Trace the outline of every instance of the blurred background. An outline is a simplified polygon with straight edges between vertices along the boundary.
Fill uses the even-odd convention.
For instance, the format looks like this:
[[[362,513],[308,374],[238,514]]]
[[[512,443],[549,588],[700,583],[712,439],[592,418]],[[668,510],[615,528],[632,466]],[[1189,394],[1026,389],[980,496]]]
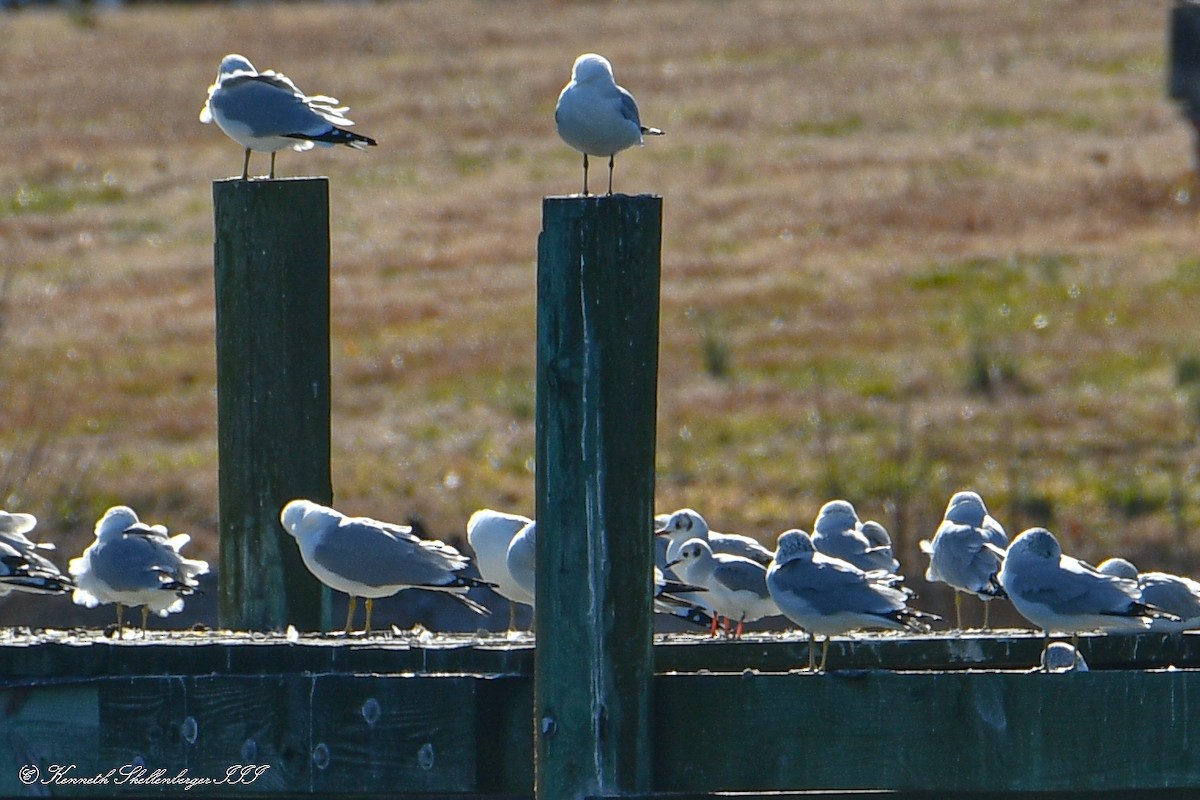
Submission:
[[[464,523],[477,507],[533,514],[535,256],[542,196],[579,191],[580,157],[555,136],[553,108],[578,53],[601,52],[663,137],[616,157],[615,191],[664,195],[657,511],[694,506],[716,530],[749,534],[769,545],[788,527],[809,528],[821,503],[840,496],[889,529],[920,608],[952,614],[950,589],[925,585],[917,540],[931,536],[954,490],[975,488],[1012,535],[1033,524],[1049,526],[1071,554],[1093,561],[1121,554],[1146,570],[1196,571],[1200,517],[1200,262],[1191,128],[1170,96],[1167,0],[891,0],[596,2],[417,0],[405,2],[20,6],[0,14],[0,507],[39,516],[35,538],[56,542],[60,567],[91,542],[94,522],[110,504],[131,504],[145,521],[192,533],[191,554],[217,563],[216,445],[211,181],[241,173],[242,149],[197,117],[222,56],[233,51],[288,75],[307,93],[336,95],[379,148],[279,153],[279,175],[330,175],[332,200],[333,484],[339,510],[400,522],[417,514],[431,534],[466,548]],[[9,625],[105,625],[114,611],[76,609],[67,598],[0,598],[0,622]],[[374,618],[407,626],[425,601],[408,592]],[[216,621],[199,600],[188,614],[155,625]],[[254,156],[252,173],[266,173],[267,156]]]

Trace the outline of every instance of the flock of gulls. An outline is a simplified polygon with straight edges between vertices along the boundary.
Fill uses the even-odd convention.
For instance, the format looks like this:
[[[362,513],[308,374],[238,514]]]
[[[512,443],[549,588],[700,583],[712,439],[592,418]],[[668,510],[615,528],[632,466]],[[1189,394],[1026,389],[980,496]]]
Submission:
[[[809,634],[809,671],[825,671],[829,637],[869,628],[927,633],[941,618],[914,608],[886,528],[877,522],[860,520],[852,504],[839,498],[822,506],[809,532],[796,528],[779,533],[774,551],[750,537],[712,531],[700,513],[686,508],[655,518],[654,610],[706,627],[712,636],[739,639],[747,623],[780,616]],[[929,560],[925,578],[955,589],[956,630],[961,630],[961,596],[974,595],[986,604],[1004,597],[1035,627],[1050,632],[1182,630],[1200,627],[1200,582],[1159,572],[1141,573],[1125,559],[1111,559],[1095,567],[1064,554],[1052,533],[1044,528],[1027,529],[1011,542],[976,492],[960,491],[952,497],[934,537],[919,544]],[[370,632],[373,601],[410,588],[445,593],[480,615],[489,610],[468,592],[487,588],[516,605],[535,605],[536,522],[524,516],[487,509],[474,512],[465,528],[475,562],[447,543],[420,537],[411,527],[343,513],[304,498],[281,508],[280,524],[296,541],[304,563],[320,582],[350,597],[345,632],[351,631],[358,598],[365,601],[364,630]],[[44,555],[53,545],[35,543],[27,536],[38,523],[30,514],[0,512],[0,593],[69,594],[81,605],[115,604],[120,631],[125,607],[141,607],[143,633],[150,612],[163,616],[180,611],[209,564],[182,555],[189,536],[142,523],[131,508],[120,506],[108,509],[95,525],[95,539],[69,566],[65,575]],[[372,138],[349,131],[348,109],[331,96],[307,95],[279,71],[260,72],[242,55],[225,56],[200,115],[244,147],[242,179],[248,179],[251,151],[271,153],[269,177],[274,179],[276,152],[342,144],[359,150],[377,144]],[[573,64],[571,79],[559,96],[555,117],[559,136],[583,156],[583,194],[588,194],[588,156],[609,157],[608,194],[612,193],[613,156],[663,131],[642,125],[635,99],[614,81],[611,64],[602,56],[584,53]],[[1043,669],[1086,669],[1072,645],[1046,642]],[[818,637],[824,638],[819,666],[815,654]]]
[[[915,608],[886,528],[877,522],[861,520],[850,502],[838,498],[821,507],[810,532],[796,528],[779,533],[774,551],[750,537],[712,531],[701,514],[689,508],[658,516],[647,535],[655,538],[654,610],[706,627],[712,636],[741,637],[745,624],[781,616],[809,635],[809,671],[825,671],[829,637],[869,629],[928,633],[941,618]],[[1053,534],[1041,526],[1026,530],[1011,541],[975,491],[954,493],[933,538],[920,544],[929,561],[924,578],[956,590],[956,630],[961,630],[961,595],[974,595],[985,603],[1006,597],[1021,615],[1045,634],[1086,632],[1181,631],[1200,627],[1200,582],[1160,572],[1140,573],[1127,559],[1110,559],[1095,567],[1064,554]],[[282,507],[279,523],[295,539],[304,564],[320,582],[350,597],[344,632],[352,631],[357,599],[365,600],[364,632],[370,632],[373,601],[411,589],[446,593],[478,615],[490,610],[469,592],[488,588],[515,605],[535,605],[536,521],[520,515],[488,509],[476,510],[465,527],[474,560],[447,543],[421,537],[410,526],[348,515],[307,499],[296,499]],[[30,514],[0,512],[0,593],[70,594],[79,605],[116,604],[119,631],[125,607],[141,607],[143,634],[151,611],[164,617],[181,609],[209,564],[183,556],[188,534],[169,535],[165,526],[143,524],[131,508],[120,506],[108,509],[95,525],[95,540],[62,572],[42,553],[54,547],[27,538],[37,522]],[[1074,656],[1062,656],[1066,668],[1079,668]],[[816,642],[823,636],[821,663],[816,662]]]

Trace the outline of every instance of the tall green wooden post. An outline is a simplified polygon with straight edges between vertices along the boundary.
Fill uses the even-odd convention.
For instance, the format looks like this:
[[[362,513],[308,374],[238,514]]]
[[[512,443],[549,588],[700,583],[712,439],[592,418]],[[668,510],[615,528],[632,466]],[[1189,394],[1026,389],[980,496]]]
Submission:
[[[544,200],[538,260],[536,490],[537,537],[535,707],[535,793],[537,800],[570,800],[648,791],[651,787],[650,694],[653,666],[652,633],[652,534],[662,201],[660,196],[555,196]]]
[[[330,594],[304,567],[295,541],[279,524],[283,504],[301,496],[324,504],[332,501],[330,466],[330,268],[328,179],[322,178],[247,181],[235,179],[214,182],[216,331],[220,536],[219,625],[234,630],[280,631],[290,623],[303,631],[328,628]]]

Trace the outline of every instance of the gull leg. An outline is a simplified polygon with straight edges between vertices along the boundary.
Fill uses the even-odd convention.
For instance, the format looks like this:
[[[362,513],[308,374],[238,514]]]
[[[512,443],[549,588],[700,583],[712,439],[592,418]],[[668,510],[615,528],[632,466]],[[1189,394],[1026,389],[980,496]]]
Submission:
[[[1044,654],[1049,644],[1049,630],[1044,628],[1043,635],[1043,656],[1041,659],[1041,663],[1040,667],[1042,672],[1048,672],[1048,666],[1045,662]]]
[[[123,628],[124,606],[122,603],[117,603],[117,639],[123,638]]]
[[[740,639],[742,636],[744,628],[744,621],[745,615],[744,612],[736,627],[734,635],[734,639]]]
[[[589,165],[587,153],[583,153],[583,188],[582,193],[585,197],[589,194],[588,189],[588,171]]]
[[[269,178],[274,180],[276,176],[275,169],[276,152],[272,151],[270,155],[270,163]]]
[[[149,610],[148,606],[144,605],[142,607],[142,625],[141,629],[143,640],[146,636],[148,619],[149,614]]]
[[[711,627],[710,636],[714,638],[716,637],[719,629],[719,615],[714,612],[712,616],[712,625]]]
[[[516,603],[509,601],[509,615],[508,630],[511,631],[516,628]]]
[[[613,193],[612,189],[612,185],[614,166],[614,155],[610,155],[609,164],[609,176],[608,191],[607,193],[610,197]]]
[[[816,634],[810,634],[809,639],[809,660],[808,671],[811,673],[815,671],[815,642]]]
[[[248,147],[245,150],[243,172],[242,176],[242,180],[249,180],[248,169],[251,151]]]
[[[827,656],[829,640],[829,636],[828,633],[823,641],[821,664],[818,672],[825,673],[826,669]]]
[[[356,605],[356,597],[350,594],[349,598],[347,619],[345,624],[344,633],[349,634],[351,629],[352,620]]]
[[[989,626],[989,619],[990,603],[987,601],[983,601],[984,610],[983,625],[982,630],[986,631],[990,629]]]
[[[963,628],[961,617],[961,593],[955,590],[954,595],[956,618],[956,627],[959,632],[962,632]]]
[[[373,598],[366,598],[365,601],[366,614],[365,625],[365,633],[369,635],[371,630],[371,618],[373,606]]]

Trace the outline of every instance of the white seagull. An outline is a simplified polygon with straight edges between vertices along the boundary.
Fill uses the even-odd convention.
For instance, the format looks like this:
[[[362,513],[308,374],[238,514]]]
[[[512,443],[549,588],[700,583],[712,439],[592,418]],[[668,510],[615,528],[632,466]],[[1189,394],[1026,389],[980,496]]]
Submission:
[[[908,590],[896,587],[899,577],[884,570],[865,572],[849,562],[817,552],[809,533],[793,528],[779,535],[774,563],[768,568],[766,578],[769,591],[780,611],[793,622],[811,635],[809,646],[809,672],[815,667],[814,640],[818,634],[825,635],[819,672],[825,670],[829,636],[864,628],[878,628],[924,632],[930,630],[930,623],[941,618],[907,606]]]
[[[530,521],[513,536],[506,553],[506,566],[515,585],[514,600],[535,608],[536,565],[536,522]]]
[[[628,91],[616,84],[610,62],[599,54],[588,53],[578,56],[573,65],[571,80],[560,93],[555,113],[557,131],[565,143],[583,154],[583,195],[588,195],[588,155],[609,157],[609,175],[608,194],[612,195],[612,179],[615,154],[632,146],[643,144],[643,135],[664,135],[662,130],[642,125],[636,101]]]
[[[285,504],[280,515],[282,527],[297,540],[304,563],[320,581],[334,590],[346,593],[350,597],[345,632],[350,632],[357,597],[365,598],[366,612],[365,631],[369,633],[374,599],[389,596],[406,589],[422,589],[447,593],[476,613],[487,614],[488,610],[465,594],[473,587],[492,585],[462,573],[471,562],[453,547],[440,541],[422,539],[414,534],[410,526],[397,525],[365,517],[349,517],[336,510],[305,499],[298,499]]]
[[[737,626],[732,638],[741,638],[745,622],[752,622],[767,616],[778,616],[780,612],[766,586],[766,567],[750,559],[725,553],[714,553],[707,541],[694,537],[683,544],[676,559],[668,562],[667,567],[677,568],[680,576],[688,583],[706,588],[705,601],[717,614],[726,618],[726,636],[729,637],[729,622],[737,619]]]
[[[328,147],[341,144],[357,149],[376,145],[376,140],[344,129],[354,123],[344,116],[349,107],[338,106],[338,99],[322,95],[307,96],[285,75],[271,70],[259,73],[247,58],[237,54],[229,54],[222,59],[216,81],[209,87],[207,100],[199,115],[201,123],[215,122],[221,130],[245,149],[242,179],[247,179],[251,151],[271,153],[269,178],[275,178],[275,159],[277,151],[289,148],[302,152],[317,145]]]
[[[488,509],[480,509],[472,514],[466,525],[467,539],[475,554],[475,563],[482,579],[494,584],[493,590],[510,602],[509,629],[514,629],[516,603],[530,604],[530,597],[513,578],[507,567],[507,551],[512,540],[521,529],[533,521],[527,517]]]
[[[1179,622],[1160,617],[1152,619],[1150,626],[1152,630],[1175,632],[1200,629],[1200,583],[1190,578],[1161,572],[1151,572],[1139,573],[1136,567],[1126,559],[1113,558],[1100,563],[1096,569],[1105,574],[1136,581],[1141,593],[1141,601],[1179,617]]]
[[[95,526],[96,539],[78,558],[70,560],[69,571],[76,581],[73,602],[91,608],[101,604],[116,603],[117,609],[118,637],[122,628],[124,606],[141,606],[143,633],[151,610],[163,618],[184,608],[184,597],[195,593],[199,577],[209,571],[208,562],[185,558],[180,551],[190,540],[188,533],[169,536],[165,525],[144,525],[133,510],[126,506],[116,506],[107,510]]]
[[[1105,574],[1085,563],[1064,554],[1052,533],[1044,528],[1027,529],[1016,537],[1005,552],[999,580],[1017,611],[1031,623],[1044,631],[1047,640],[1052,630],[1075,634],[1081,631],[1138,631],[1148,629],[1155,618],[1161,617],[1178,621],[1178,617],[1144,603],[1136,581]]]
[[[74,587],[73,581],[61,573],[58,567],[37,551],[55,550],[55,545],[47,543],[35,543],[24,535],[36,528],[37,520],[33,514],[0,511],[0,597],[14,591],[37,594],[60,594],[70,592]]]
[[[823,554],[844,560],[865,571],[881,569],[896,574],[901,566],[893,556],[891,540],[883,526],[876,522],[862,523],[851,503],[844,500],[833,500],[824,504],[818,513],[811,537],[814,547]]]
[[[961,593],[973,594],[985,601],[983,629],[988,629],[988,601],[1005,595],[998,578],[1003,557],[996,551],[1007,547],[1007,536],[1002,526],[989,515],[981,497],[973,491],[961,491],[954,494],[948,504],[944,517],[931,541],[921,540],[919,548],[931,558],[925,575],[926,581],[946,583],[955,590],[954,595],[957,629],[962,630],[961,609]]]

